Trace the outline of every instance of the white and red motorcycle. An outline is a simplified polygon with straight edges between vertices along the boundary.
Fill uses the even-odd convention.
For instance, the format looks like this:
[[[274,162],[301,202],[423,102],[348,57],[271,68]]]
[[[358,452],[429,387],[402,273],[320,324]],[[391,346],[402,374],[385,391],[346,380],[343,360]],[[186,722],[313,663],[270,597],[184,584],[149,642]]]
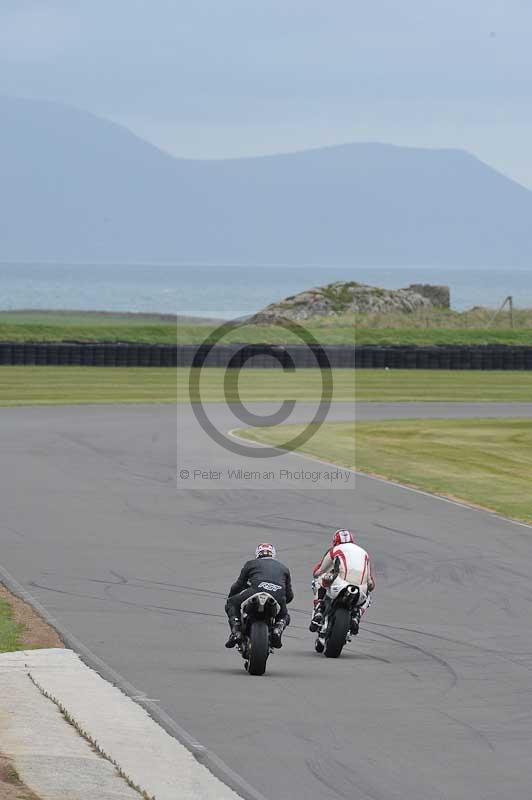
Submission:
[[[315,650],[319,653],[324,653],[327,658],[339,658],[344,646],[351,640],[350,628],[353,611],[365,601],[366,597],[359,587],[349,583],[339,576],[340,566],[340,559],[336,558],[332,572],[322,577],[322,585],[326,586],[326,595],[324,601],[324,619],[315,642]]]

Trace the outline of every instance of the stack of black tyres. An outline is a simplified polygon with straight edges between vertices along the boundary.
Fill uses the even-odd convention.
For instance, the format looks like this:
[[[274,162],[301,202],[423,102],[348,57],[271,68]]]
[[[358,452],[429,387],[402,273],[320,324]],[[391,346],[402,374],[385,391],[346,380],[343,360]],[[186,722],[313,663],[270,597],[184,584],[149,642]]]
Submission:
[[[248,344],[186,345],[158,345],[127,343],[26,342],[0,342],[0,365],[40,365],[132,367],[188,367],[192,365],[200,366],[226,368],[230,362],[236,367],[286,368],[294,364],[296,368],[332,367],[345,369],[360,368],[482,370],[532,370],[532,346],[478,345],[469,346],[327,345],[322,348],[311,345],[268,346]],[[278,359],[272,358],[272,351],[278,355]]]

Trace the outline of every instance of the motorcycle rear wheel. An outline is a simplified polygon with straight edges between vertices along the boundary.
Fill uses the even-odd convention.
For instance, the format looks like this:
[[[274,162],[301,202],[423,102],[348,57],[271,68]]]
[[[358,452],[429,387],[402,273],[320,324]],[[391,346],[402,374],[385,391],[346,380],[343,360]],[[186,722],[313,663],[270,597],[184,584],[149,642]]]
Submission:
[[[325,650],[325,656],[329,658],[335,658],[339,657],[346,642],[346,638],[350,627],[350,611],[345,608],[337,608],[334,614],[334,618],[332,622],[332,627],[326,641]]]
[[[269,631],[267,623],[262,621],[256,621],[252,623],[249,635],[248,663],[247,669],[250,675],[263,675],[266,668],[266,664],[269,652]]]

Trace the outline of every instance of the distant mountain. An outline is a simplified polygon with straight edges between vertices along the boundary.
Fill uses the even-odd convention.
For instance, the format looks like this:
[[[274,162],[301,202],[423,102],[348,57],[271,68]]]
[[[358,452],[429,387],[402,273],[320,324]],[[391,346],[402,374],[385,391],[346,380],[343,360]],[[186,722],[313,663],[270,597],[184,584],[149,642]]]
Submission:
[[[430,150],[378,144],[351,144],[284,155],[212,161],[178,159],[166,154],[121,127],[88,113],[52,103],[0,97],[0,260],[163,260],[265,264],[532,266],[532,193],[465,152],[457,150]]]

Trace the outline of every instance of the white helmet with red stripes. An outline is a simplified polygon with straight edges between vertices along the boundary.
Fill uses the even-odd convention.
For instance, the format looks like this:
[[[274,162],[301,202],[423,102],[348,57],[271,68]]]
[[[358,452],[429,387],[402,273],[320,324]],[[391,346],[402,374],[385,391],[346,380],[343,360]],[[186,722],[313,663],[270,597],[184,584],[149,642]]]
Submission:
[[[343,544],[350,543],[356,543],[353,534],[348,530],[342,529],[336,531],[333,537],[332,543],[332,547]]]
[[[269,543],[262,543],[257,546],[256,551],[256,558],[264,558],[266,557],[275,558],[276,554],[276,550],[273,544]]]

